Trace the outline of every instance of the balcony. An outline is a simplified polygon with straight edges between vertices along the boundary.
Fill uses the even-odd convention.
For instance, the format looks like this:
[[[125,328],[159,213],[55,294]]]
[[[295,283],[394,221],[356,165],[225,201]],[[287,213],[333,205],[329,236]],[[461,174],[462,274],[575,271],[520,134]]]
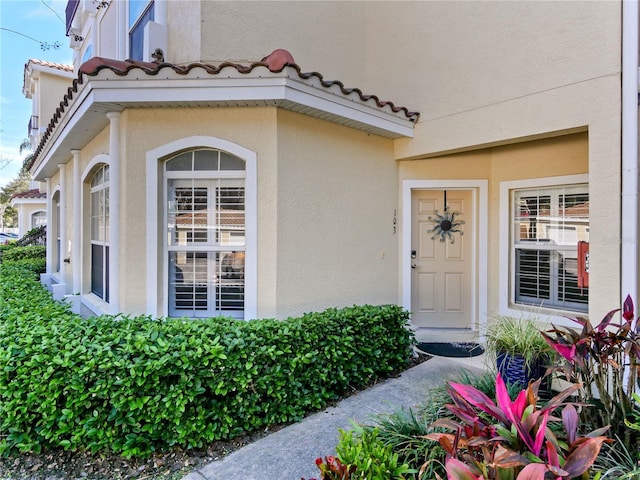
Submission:
[[[28,126],[28,135],[30,144],[35,148],[37,145],[39,138],[39,117],[34,115],[33,114],[30,118]]]
[[[73,19],[76,12],[79,6],[80,0],[68,0],[65,12],[66,14],[66,35],[68,36],[71,28]]]

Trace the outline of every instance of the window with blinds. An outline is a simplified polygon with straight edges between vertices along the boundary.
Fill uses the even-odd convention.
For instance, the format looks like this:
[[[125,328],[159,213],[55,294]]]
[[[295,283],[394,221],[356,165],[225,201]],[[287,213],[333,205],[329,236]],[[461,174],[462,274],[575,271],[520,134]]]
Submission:
[[[166,215],[168,263],[168,282],[169,316],[208,317],[220,315],[244,318],[245,262],[245,206],[244,161],[221,151],[207,149],[184,152],[168,160],[165,165],[166,193],[167,204]]]
[[[512,202],[512,240],[514,292],[513,298],[516,303],[577,311],[586,311],[588,302],[588,288],[579,288],[578,283],[578,257],[577,253],[578,241],[589,241],[589,197],[586,185],[520,190],[513,191]]]

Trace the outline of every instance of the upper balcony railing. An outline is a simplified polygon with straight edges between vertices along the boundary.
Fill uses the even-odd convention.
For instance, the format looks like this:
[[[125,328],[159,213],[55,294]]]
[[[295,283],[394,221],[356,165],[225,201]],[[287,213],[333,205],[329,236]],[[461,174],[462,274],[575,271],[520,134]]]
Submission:
[[[71,28],[73,18],[79,5],[80,0],[68,0],[65,12],[66,14],[66,34],[68,35]]]
[[[29,122],[28,127],[28,136],[30,144],[35,148],[37,145],[39,138],[39,116],[32,115]]]

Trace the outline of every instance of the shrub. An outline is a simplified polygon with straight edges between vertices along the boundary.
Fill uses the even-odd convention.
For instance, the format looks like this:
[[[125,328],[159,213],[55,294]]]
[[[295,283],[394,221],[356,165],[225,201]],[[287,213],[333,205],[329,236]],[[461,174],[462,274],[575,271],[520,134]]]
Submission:
[[[620,323],[614,323],[614,319],[620,309],[612,310],[594,327],[589,319],[581,318],[572,319],[581,330],[576,330],[565,327],[555,327],[543,334],[545,339],[558,355],[562,362],[556,370],[559,378],[583,386],[578,391],[580,401],[594,405],[596,408],[583,409],[582,420],[594,426],[611,425],[614,434],[620,437],[631,450],[637,450],[640,446],[640,435],[635,431],[626,427],[625,422],[629,420],[635,409],[634,396],[637,390],[640,376],[640,322],[634,322],[635,314],[632,298],[628,295],[622,307]]]
[[[359,429],[355,435],[353,431],[340,431],[340,441],[336,448],[339,460],[345,465],[355,468],[349,478],[363,480],[389,480],[404,479],[406,473],[416,473],[409,466],[399,461],[398,454],[393,452],[392,448],[378,439],[378,429]]]
[[[572,479],[587,474],[596,459],[603,443],[611,441],[602,435],[608,427],[597,430],[584,437],[578,437],[579,422],[577,410],[573,402],[564,402],[580,388],[576,385],[559,393],[543,405],[538,405],[538,388],[541,380],[530,383],[526,390],[522,390],[513,402],[510,397],[505,384],[498,372],[496,379],[496,404],[488,396],[471,386],[450,382],[448,388],[453,404],[446,406],[457,418],[445,418],[437,420],[433,425],[451,430],[456,433],[432,433],[426,437],[438,441],[447,452],[446,470],[448,480],[486,479],[491,480],[544,478],[549,475],[557,479]],[[563,406],[560,419],[553,414]],[[555,432],[550,428],[555,423]]]
[[[220,318],[199,321],[180,319],[154,319],[147,317],[104,316],[85,319],[71,313],[65,305],[53,301],[24,265],[1,264],[0,269],[0,294],[3,298],[0,325],[0,451],[38,451],[48,448],[106,450],[126,456],[137,456],[174,445],[190,448],[280,423],[301,419],[306,413],[323,407],[351,388],[360,388],[375,379],[406,367],[410,357],[413,338],[406,326],[409,314],[398,306],[361,306],[311,313],[284,321],[258,320],[249,322]]]
[[[12,262],[23,260],[40,260],[46,258],[46,247],[44,246],[34,245],[32,246],[12,248],[2,252],[2,259],[3,263]]]

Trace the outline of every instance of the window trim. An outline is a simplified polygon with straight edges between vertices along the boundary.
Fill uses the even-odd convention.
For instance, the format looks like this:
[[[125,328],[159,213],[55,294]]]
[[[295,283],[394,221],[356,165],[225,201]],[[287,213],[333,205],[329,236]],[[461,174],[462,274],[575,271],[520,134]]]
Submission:
[[[183,152],[179,152],[175,155],[162,161],[163,181],[163,210],[162,227],[166,237],[169,233],[168,223],[169,181],[181,182],[204,181],[208,183],[207,190],[214,189],[224,184],[224,180],[230,180],[242,182],[243,194],[246,200],[246,161],[243,170],[166,170],[167,163],[177,156],[187,153],[193,156],[194,152],[203,148],[194,148]],[[164,265],[165,274],[167,275],[166,289],[167,301],[167,313],[171,314],[171,307],[169,303],[169,277],[168,268],[170,263],[169,259],[170,253],[203,253],[216,255],[230,250],[239,251],[246,255],[246,224],[242,233],[245,241],[241,247],[217,243],[209,239],[204,243],[193,242],[186,245],[180,245],[165,242],[163,249]],[[204,318],[219,315],[235,316],[241,310],[233,310],[218,312],[212,311],[209,302],[216,303],[217,297],[209,298],[213,285],[207,283],[207,301],[209,305],[208,312]],[[216,198],[207,193],[208,205],[207,212],[211,212],[216,207],[212,203]],[[243,293],[243,302],[242,317],[235,318],[244,318],[245,312],[244,305],[245,301]],[[208,268],[212,268],[211,259],[207,259]],[[221,152],[221,150],[206,148],[210,151]],[[242,214],[245,215],[246,205]],[[176,316],[183,316],[180,312]],[[203,318],[194,316],[192,318]]]
[[[94,194],[104,192],[105,204],[108,208],[109,202],[110,180],[104,181],[104,172],[109,169],[109,164],[100,164],[87,179],[89,202],[89,207],[88,211],[89,215],[89,255],[90,273],[89,292],[108,304],[110,297],[109,259],[110,239],[109,223],[110,211],[107,207],[104,212],[99,212],[99,217],[104,214],[104,218],[106,233],[104,242],[93,238],[92,211]],[[102,253],[102,264],[103,268],[102,283],[103,295],[102,297],[93,291],[93,245],[101,247]],[[98,173],[102,171],[103,177],[98,185],[94,186],[92,184],[93,180]]]
[[[30,220],[29,224],[30,224],[29,230],[36,228],[42,225],[46,225],[47,216],[46,211],[47,210],[35,210],[37,211],[33,211],[30,215]],[[35,218],[42,218],[45,220],[40,222],[39,222],[38,226],[33,224]],[[45,214],[43,215],[38,215],[40,214]]]
[[[587,317],[589,313],[542,306],[528,306],[520,304],[516,304],[514,299],[515,293],[513,288],[514,282],[514,276],[511,268],[513,255],[513,251],[511,247],[511,191],[530,188],[551,188],[565,185],[572,186],[582,184],[586,185],[589,191],[589,174],[575,174],[575,175],[535,178],[500,182],[499,219],[499,314],[519,317],[533,316],[540,321],[552,322],[557,325],[572,325],[566,316],[577,315]]]
[[[164,318],[168,313],[168,297],[166,290],[168,279],[168,268],[164,268],[166,253],[163,245],[164,233],[162,229],[164,209],[162,202],[163,165],[164,159],[180,151],[201,148],[209,148],[225,151],[245,161],[245,250],[246,254],[245,267],[245,320],[254,319],[257,315],[257,287],[258,283],[257,258],[258,253],[257,244],[257,153],[242,146],[223,139],[211,136],[193,136],[176,140],[148,151],[146,157],[146,249],[147,287],[146,297],[147,301],[146,314]]]
[[[91,263],[85,259],[90,258],[91,245],[90,218],[90,200],[91,180],[99,168],[103,166],[111,166],[110,157],[106,154],[98,154],[91,160],[83,170],[81,176],[81,241],[82,263],[81,269],[80,292],[81,303],[92,312],[99,315],[110,311],[110,304],[91,292]]]
[[[131,18],[131,12],[130,1],[127,2],[127,9],[126,13],[127,19],[127,28],[126,32],[127,38],[127,58],[143,61],[144,60],[144,30],[147,24],[147,23],[155,21],[155,0],[147,0],[147,4],[141,9],[139,15],[134,19]],[[136,58],[133,51],[132,36],[136,32],[140,34],[142,38],[142,46],[140,58]],[[144,18],[148,16],[150,11],[153,18],[149,18],[144,24],[141,23]]]

